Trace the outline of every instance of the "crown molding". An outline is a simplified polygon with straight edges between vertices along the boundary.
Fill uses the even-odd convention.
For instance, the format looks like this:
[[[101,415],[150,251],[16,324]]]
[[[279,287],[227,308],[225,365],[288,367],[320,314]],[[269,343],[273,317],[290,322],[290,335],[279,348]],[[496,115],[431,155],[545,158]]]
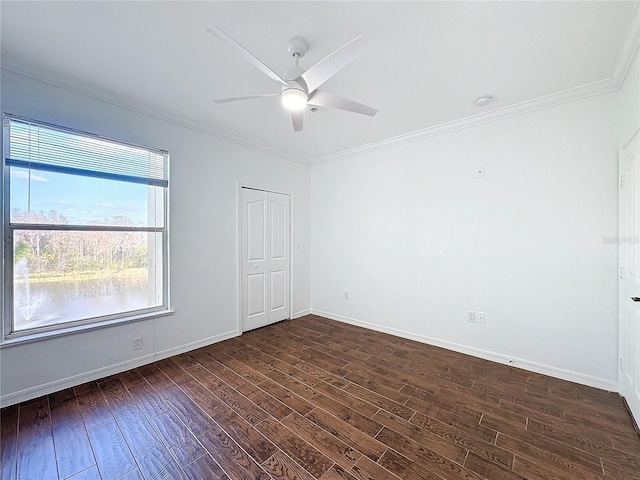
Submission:
[[[217,138],[299,164],[316,165],[348,158],[434,137],[485,124],[574,101],[619,90],[624,82],[632,62],[640,46],[640,1],[636,0],[622,40],[615,58],[611,77],[595,82],[545,96],[496,109],[392,137],[376,142],[305,160],[301,160],[284,151],[249,138],[178,116],[129,100],[125,103],[115,94],[111,95],[104,91],[90,91],[89,87],[58,78],[6,55],[2,57],[2,69],[81,95],[139,113]]]
[[[618,90],[619,86],[610,78],[601,81],[549,95],[499,108],[493,110],[422,129],[358,147],[327,155],[314,158],[309,161],[311,166],[348,158],[434,137],[516,116],[593,96]]]
[[[438,136],[535,111],[578,100],[619,90],[624,82],[634,58],[640,47],[640,1],[636,0],[623,37],[614,61],[613,72],[609,78],[545,96],[496,109],[479,114],[436,125],[412,132],[403,134],[377,142],[310,159],[309,162],[312,166],[344,159]]]
[[[93,91],[85,85],[80,86],[78,81],[75,86],[67,80],[63,80],[51,74],[44,74],[40,71],[27,64],[7,55],[3,55],[0,69],[44,83],[60,89],[151,117],[207,135],[217,138],[286,160],[301,164],[308,164],[308,162],[302,161],[286,152],[246,137],[234,134],[225,130],[210,126],[159,110],[152,107],[128,100],[125,102],[116,95],[110,95],[106,92],[98,89]]]

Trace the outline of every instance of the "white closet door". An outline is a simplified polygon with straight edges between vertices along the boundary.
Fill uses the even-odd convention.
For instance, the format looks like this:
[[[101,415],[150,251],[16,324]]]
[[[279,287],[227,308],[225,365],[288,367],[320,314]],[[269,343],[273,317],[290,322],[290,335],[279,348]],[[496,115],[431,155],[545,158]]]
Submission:
[[[242,330],[247,331],[289,318],[290,250],[290,197],[287,195],[245,188],[241,190],[241,248]]]
[[[269,232],[268,265],[269,276],[268,281],[268,324],[289,318],[289,314],[290,252],[290,196],[274,193],[268,193],[268,228]]]

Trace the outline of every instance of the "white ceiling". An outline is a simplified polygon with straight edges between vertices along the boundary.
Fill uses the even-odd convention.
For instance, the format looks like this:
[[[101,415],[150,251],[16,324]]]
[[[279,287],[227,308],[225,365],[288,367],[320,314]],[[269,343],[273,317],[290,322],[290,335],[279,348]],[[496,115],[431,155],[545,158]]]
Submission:
[[[144,2],[17,2],[1,1],[2,66],[94,96],[154,114],[296,160],[314,161],[430,128],[489,111],[500,111],[537,99],[592,90],[597,85],[609,88],[619,66],[636,1],[470,2],[241,2]],[[358,35],[366,37],[367,51],[321,87],[325,90],[378,108],[381,112],[373,118],[330,109],[306,110],[304,132],[293,133],[288,113],[280,106],[278,97],[218,105],[212,99],[280,91],[279,86],[205,31],[207,25],[217,25],[280,74],[292,63],[283,45],[290,36],[301,35],[309,41],[310,49],[299,65],[306,69]],[[474,105],[475,98],[487,94],[495,96],[495,102],[482,109]]]

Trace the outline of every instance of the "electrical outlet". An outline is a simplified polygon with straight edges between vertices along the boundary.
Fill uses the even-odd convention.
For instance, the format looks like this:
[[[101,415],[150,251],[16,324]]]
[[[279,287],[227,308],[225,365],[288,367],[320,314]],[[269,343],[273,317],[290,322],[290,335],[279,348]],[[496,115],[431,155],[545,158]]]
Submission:
[[[476,322],[480,324],[485,324],[485,312],[477,312],[476,315]]]
[[[475,311],[468,311],[467,314],[467,321],[470,322],[475,322]]]
[[[349,300],[349,293],[350,292],[346,291],[344,293],[344,300]]]
[[[133,349],[136,350],[142,349],[142,337],[137,337],[133,339]]]

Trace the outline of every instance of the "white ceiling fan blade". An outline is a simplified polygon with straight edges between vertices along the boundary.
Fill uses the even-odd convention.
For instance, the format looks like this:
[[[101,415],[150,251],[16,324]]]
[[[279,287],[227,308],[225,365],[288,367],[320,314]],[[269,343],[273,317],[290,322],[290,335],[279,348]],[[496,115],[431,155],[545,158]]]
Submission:
[[[291,115],[293,126],[294,132],[298,132],[303,130],[303,112],[302,110],[300,111],[291,111]]]
[[[221,40],[234,49],[253,65],[273,80],[283,85],[287,85],[286,81],[274,72],[244,47],[237,42],[220,29],[214,26],[206,26],[206,31],[217,38]]]
[[[320,90],[316,90],[308,99],[308,104],[316,106],[333,108],[360,114],[371,116],[375,116],[378,112],[378,110],[372,107],[344,98]]]
[[[310,68],[299,77],[303,79],[306,85],[308,93],[311,93],[330,78],[341,70],[358,56],[364,48],[364,40],[362,36],[359,36],[334,52]]]
[[[267,97],[278,96],[278,97],[282,94],[278,93],[275,93],[271,94],[267,94],[247,96],[226,98],[214,100],[214,102],[220,104],[238,101],[253,99]]]

